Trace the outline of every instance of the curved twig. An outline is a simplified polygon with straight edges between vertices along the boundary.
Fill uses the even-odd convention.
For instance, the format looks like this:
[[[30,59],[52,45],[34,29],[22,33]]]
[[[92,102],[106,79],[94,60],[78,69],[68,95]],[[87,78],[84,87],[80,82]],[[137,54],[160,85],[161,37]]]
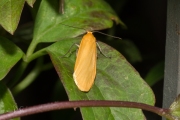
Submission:
[[[113,101],[95,100],[90,100],[86,101],[71,101],[59,102],[44,104],[31,107],[21,109],[11,112],[5,113],[0,115],[0,120],[5,120],[29,115],[34,114],[50,111],[64,109],[72,108],[83,107],[121,107],[134,108],[138,108],[144,110],[153,112],[161,116],[163,116],[171,120],[173,120],[173,118],[169,113],[169,109],[165,109],[156,107],[141,103],[134,102],[120,101]]]

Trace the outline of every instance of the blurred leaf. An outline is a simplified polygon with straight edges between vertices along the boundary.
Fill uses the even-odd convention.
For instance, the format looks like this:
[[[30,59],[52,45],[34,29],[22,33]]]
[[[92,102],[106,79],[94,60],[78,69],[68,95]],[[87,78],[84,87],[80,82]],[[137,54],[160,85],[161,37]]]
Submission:
[[[170,112],[173,117],[174,115],[175,120],[179,120],[180,118],[180,94],[176,99],[171,105],[170,108]]]
[[[34,4],[36,0],[26,0],[29,6],[33,7],[33,3]]]
[[[3,85],[1,80],[0,83],[0,114],[13,111],[17,110],[17,107],[16,102],[15,102],[13,97],[11,93],[8,89],[4,84]],[[18,118],[13,118],[15,119],[10,119],[13,120],[21,120]]]
[[[22,58],[23,54],[23,52],[13,43],[7,39],[2,37],[0,37],[0,64],[1,62],[0,67],[0,80],[2,80],[14,65]]]
[[[52,42],[57,41],[64,38],[75,37],[87,31],[84,30],[89,30],[89,31],[102,29],[109,28],[113,25],[113,21],[111,20],[115,20],[116,23],[121,23],[121,25],[124,25],[118,18],[114,12],[108,4],[103,0],[93,0],[89,1],[81,0],[66,0],[65,3],[65,12],[64,14],[60,14],[58,10],[59,10],[59,0],[52,0],[54,1],[48,0],[43,0],[40,5],[38,13],[36,17],[36,20],[34,30],[34,37],[33,42],[37,43],[42,42]],[[71,26],[82,28],[82,29],[75,28],[69,26]],[[70,25],[68,26],[64,26],[66,25]]]
[[[114,100],[131,101],[140,102],[152,105],[154,105],[154,96],[152,91],[148,85],[144,81],[137,72],[126,60],[121,54],[114,49],[102,43],[100,43],[102,50],[107,56],[111,56],[113,58],[107,58],[98,53],[97,68],[97,73],[95,83],[92,88],[88,93],[81,92],[76,86],[72,76],[75,60],[75,53],[66,58],[62,57],[69,49],[73,43],[78,43],[79,39],[78,38],[74,39],[68,39],[57,42],[50,46],[47,50],[55,67],[58,74],[62,81],[70,100]],[[84,120],[95,120],[93,119],[101,120],[99,119],[106,120],[144,120],[145,118],[140,109],[119,108],[105,107],[107,108],[102,107],[98,108],[81,108],[82,116]],[[72,51],[76,49],[74,46]]]
[[[163,79],[164,75],[164,61],[163,61],[161,62],[160,62],[153,67],[152,67],[148,73],[145,78],[145,81],[151,86],[152,86],[159,81]]]
[[[24,5],[25,0],[1,0],[0,3],[0,23],[5,30],[12,34],[13,34],[17,27],[19,22],[21,13]]]
[[[28,44],[29,46],[29,44],[32,40],[33,35],[32,37],[33,29],[33,24],[31,23],[27,24],[23,24],[25,25],[19,27],[17,31],[16,31],[11,39],[13,39],[14,42],[24,42]],[[27,47],[26,48],[27,50]]]

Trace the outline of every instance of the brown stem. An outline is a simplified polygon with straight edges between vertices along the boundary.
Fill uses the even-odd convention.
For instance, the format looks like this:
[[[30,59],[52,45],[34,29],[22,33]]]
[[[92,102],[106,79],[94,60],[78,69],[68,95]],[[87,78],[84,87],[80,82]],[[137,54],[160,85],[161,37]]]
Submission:
[[[112,101],[94,100],[90,100],[88,101],[73,101],[59,102],[44,104],[31,107],[27,108],[20,109],[12,112],[6,113],[0,115],[0,120],[4,120],[11,119],[16,117],[20,117],[29,115],[39,113],[55,110],[64,109],[72,108],[83,107],[121,107],[134,108],[138,108],[144,110],[150,111],[155,113],[161,116],[163,116],[169,119],[170,120],[174,120],[172,116],[169,114],[169,110],[168,109],[164,109],[156,107],[141,103],[134,102],[120,101]]]

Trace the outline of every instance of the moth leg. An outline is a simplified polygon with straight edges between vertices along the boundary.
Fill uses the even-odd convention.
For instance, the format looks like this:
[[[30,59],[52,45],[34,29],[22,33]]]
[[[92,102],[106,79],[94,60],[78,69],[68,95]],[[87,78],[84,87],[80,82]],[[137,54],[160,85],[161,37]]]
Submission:
[[[61,55],[62,59],[64,56],[65,58],[67,54],[70,53],[71,56],[72,52],[71,50],[75,44],[78,48],[79,46],[79,45],[75,43],[73,45],[72,44],[70,48],[62,57]],[[68,55],[67,57],[69,57]],[[73,52],[74,52],[74,51],[73,50]],[[77,54],[77,53],[76,52],[76,54]]]
[[[110,58],[112,57],[107,56],[103,53],[101,48],[99,44],[98,43],[97,41],[96,43],[98,48],[100,52],[104,57]]]

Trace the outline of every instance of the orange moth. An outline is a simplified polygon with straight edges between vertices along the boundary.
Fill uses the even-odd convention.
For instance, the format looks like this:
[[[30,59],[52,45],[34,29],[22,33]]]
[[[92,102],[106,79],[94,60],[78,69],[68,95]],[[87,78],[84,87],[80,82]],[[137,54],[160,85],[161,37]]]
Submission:
[[[84,92],[88,92],[91,88],[94,82],[96,75],[96,68],[97,54],[97,50],[96,43],[97,45],[99,49],[100,53],[106,57],[108,57],[104,54],[103,54],[100,47],[96,42],[96,39],[92,33],[93,32],[87,31],[87,34],[83,36],[83,37],[79,46],[79,50],[78,51],[76,60],[74,69],[73,78],[76,84],[79,89],[80,90]],[[121,38],[113,36],[103,33],[96,31],[94,31],[105,35],[111,37],[121,39]],[[63,25],[75,28],[81,29],[83,28],[80,28],[63,24]]]
[[[97,52],[96,43],[96,39],[91,32],[88,31],[86,35],[84,35],[81,41],[77,55],[77,56],[74,69],[73,77],[75,82],[77,86],[81,91],[88,92],[92,86],[93,85],[96,74],[96,68]]]

